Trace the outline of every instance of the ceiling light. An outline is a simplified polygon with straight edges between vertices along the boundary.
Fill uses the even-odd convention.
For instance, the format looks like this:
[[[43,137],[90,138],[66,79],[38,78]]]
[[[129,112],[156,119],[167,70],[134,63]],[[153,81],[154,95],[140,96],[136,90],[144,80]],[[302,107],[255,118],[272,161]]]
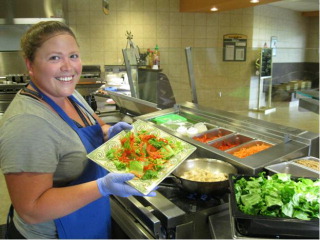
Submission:
[[[209,10],[212,11],[218,11],[218,9],[219,8],[213,7]]]
[[[259,0],[250,0],[251,3],[259,3]]]

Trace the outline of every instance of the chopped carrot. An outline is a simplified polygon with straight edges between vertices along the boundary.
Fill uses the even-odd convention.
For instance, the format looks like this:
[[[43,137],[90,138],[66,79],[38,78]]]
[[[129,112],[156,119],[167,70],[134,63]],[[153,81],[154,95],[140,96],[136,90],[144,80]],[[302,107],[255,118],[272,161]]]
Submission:
[[[197,137],[193,137],[193,139],[201,142],[206,143],[213,140],[218,138],[223,136],[220,134],[219,134],[215,136],[208,136],[208,134],[204,134],[204,135]]]
[[[231,154],[239,158],[244,158],[248,156],[252,155],[256,153],[264,150],[272,146],[263,143],[261,144],[257,144],[253,146],[247,148],[245,147],[239,148],[241,149],[235,152]]]
[[[241,143],[235,143],[233,144],[229,142],[223,141],[222,142],[220,146],[218,146],[218,144],[213,145],[213,147],[218,148],[218,149],[223,151],[239,145]]]

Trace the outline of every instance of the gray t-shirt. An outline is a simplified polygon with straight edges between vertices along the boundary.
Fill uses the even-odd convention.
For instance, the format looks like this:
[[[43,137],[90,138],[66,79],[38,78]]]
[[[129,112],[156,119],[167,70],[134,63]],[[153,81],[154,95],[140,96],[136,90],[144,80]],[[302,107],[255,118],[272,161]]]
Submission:
[[[80,139],[74,130],[56,113],[50,110],[46,105],[35,99],[28,96],[17,94],[8,108],[0,121],[0,166],[3,173],[33,172],[42,173],[53,173],[53,187],[62,187],[78,177],[82,172],[87,163],[86,150]],[[14,216],[14,222],[18,230],[24,237],[36,239],[45,238],[57,238],[57,234],[55,225],[53,221],[44,222],[39,224],[28,224],[23,221],[15,211]],[[74,96],[93,114],[93,111],[79,93],[75,91]]]

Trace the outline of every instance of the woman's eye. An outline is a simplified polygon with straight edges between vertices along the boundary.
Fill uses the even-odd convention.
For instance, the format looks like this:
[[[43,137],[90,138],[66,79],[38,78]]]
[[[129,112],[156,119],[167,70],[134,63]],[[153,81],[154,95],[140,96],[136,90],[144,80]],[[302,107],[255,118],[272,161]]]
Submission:
[[[79,54],[73,54],[69,57],[75,59],[79,58]]]
[[[48,59],[53,60],[58,60],[61,59],[57,56],[52,56]]]

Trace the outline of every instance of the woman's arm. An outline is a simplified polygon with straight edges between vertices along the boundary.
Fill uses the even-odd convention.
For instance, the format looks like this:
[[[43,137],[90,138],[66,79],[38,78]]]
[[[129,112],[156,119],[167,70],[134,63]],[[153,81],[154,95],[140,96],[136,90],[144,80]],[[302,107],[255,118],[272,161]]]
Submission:
[[[104,122],[103,121],[96,113],[93,113],[94,118],[97,120],[101,127],[103,132],[104,137],[104,141],[107,141],[108,139],[108,131],[111,126],[107,124]]]
[[[12,203],[19,216],[25,221],[30,224],[34,224],[59,218],[69,214],[84,206],[101,197],[100,193],[97,186],[97,182],[93,181],[78,185],[59,188],[52,188],[53,174],[45,173],[15,173],[5,174],[5,178]]]

